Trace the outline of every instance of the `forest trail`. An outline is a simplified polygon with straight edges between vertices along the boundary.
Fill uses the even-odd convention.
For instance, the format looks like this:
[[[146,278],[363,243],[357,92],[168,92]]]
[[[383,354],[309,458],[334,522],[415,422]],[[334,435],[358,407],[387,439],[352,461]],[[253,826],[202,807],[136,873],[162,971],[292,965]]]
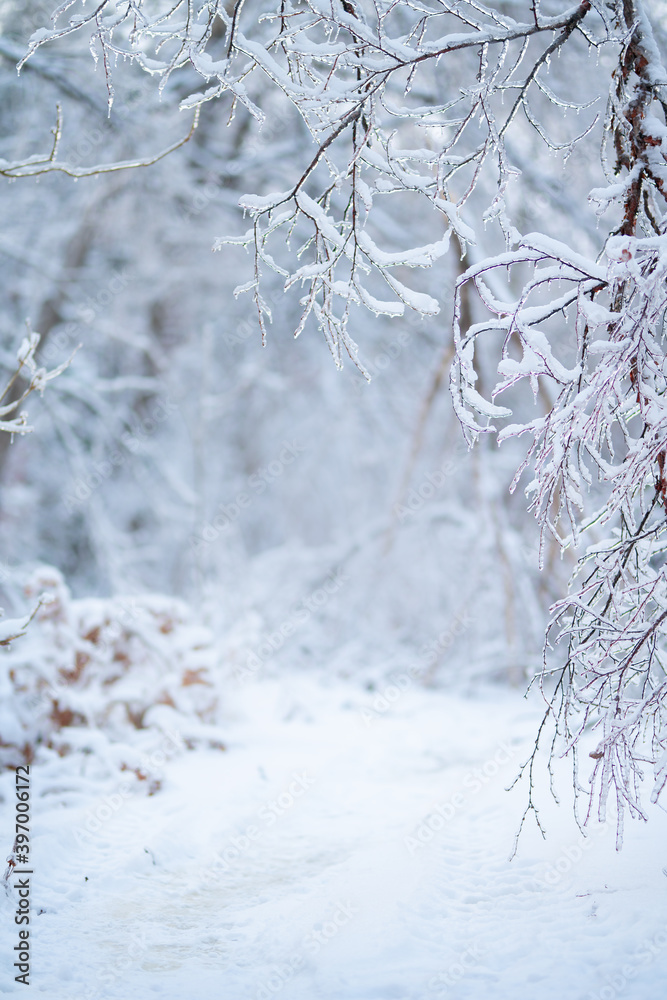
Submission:
[[[583,843],[566,802],[558,809],[542,794],[547,842],[529,825],[513,861],[508,860],[525,798],[524,787],[505,792],[531,743],[540,704],[497,689],[473,698],[410,689],[380,715],[371,711],[375,695],[339,681],[328,683],[295,676],[248,684],[229,695],[226,751],[200,750],[171,758],[165,765],[163,787],[155,796],[123,795],[84,776],[55,785],[51,768],[34,768],[33,991],[55,1000],[150,998],[212,1000],[429,1000],[447,996],[462,1000],[587,1000],[591,997],[653,1000],[662,993],[667,964],[666,816],[652,809],[650,824],[629,824],[623,853],[615,854],[613,829],[595,828]],[[84,834],[86,817],[103,816],[94,835]],[[9,900],[3,900],[3,939],[10,928]],[[566,800],[567,770],[558,779]]]

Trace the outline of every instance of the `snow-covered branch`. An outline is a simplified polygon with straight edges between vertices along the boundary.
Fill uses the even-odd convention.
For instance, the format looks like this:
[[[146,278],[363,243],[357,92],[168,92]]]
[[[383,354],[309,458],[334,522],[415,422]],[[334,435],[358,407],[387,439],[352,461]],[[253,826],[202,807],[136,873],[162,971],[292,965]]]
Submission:
[[[62,116],[60,107],[58,107],[56,124],[52,131],[54,136],[51,150],[47,155],[37,154],[22,160],[10,161],[0,159],[0,176],[10,179],[33,177],[49,173],[60,173],[76,179],[152,166],[181,147],[190,140],[197,127],[199,118],[199,109],[196,109],[191,127],[185,137],[173,143],[156,154],[147,158],[137,158],[104,164],[98,164],[86,167],[79,167],[58,159],[58,150],[62,134]]]
[[[590,781],[590,801],[597,789],[599,817],[604,818],[609,792],[615,791],[620,844],[624,811],[646,818],[638,797],[643,761],[655,764],[654,802],[665,785],[667,741],[667,687],[665,683],[667,628],[666,504],[667,498],[667,372],[664,319],[667,308],[667,134],[663,96],[667,78],[641,2],[620,7],[617,15],[626,35],[612,83],[605,134],[612,136],[616,162],[607,187],[594,190],[590,196],[601,212],[615,206],[622,222],[607,238],[602,262],[587,261],[569,247],[534,234],[518,241],[518,248],[466,271],[458,285],[473,281],[491,317],[464,330],[456,323],[457,358],[451,376],[458,415],[471,436],[496,429],[489,421],[509,417],[510,411],[497,404],[497,398],[527,378],[536,400],[540,381],[548,381],[556,395],[546,413],[501,428],[499,440],[526,435],[530,445],[512,486],[528,468],[534,476],[526,489],[542,529],[567,547],[595,529],[599,536],[581,559],[568,597],[555,604],[547,636],[566,646],[565,666],[557,667],[557,688],[551,686],[546,646],[543,688],[567,753],[590,726],[601,731]],[[488,400],[476,392],[476,345],[482,336],[495,336],[501,344],[500,377]],[[506,302],[491,290],[496,271],[527,265],[534,271],[516,300]],[[557,317],[576,338],[576,359],[566,364],[554,354],[553,322]],[[567,531],[558,530],[564,516]]]
[[[552,685],[550,645],[542,679],[550,718],[569,753],[592,724],[601,734],[590,781],[603,815],[610,790],[615,788],[620,825],[624,808],[643,816],[636,779],[643,759],[655,765],[657,798],[666,781],[665,646],[667,639],[667,572],[664,559],[667,492],[667,371],[663,321],[667,306],[667,74],[642,0],[583,1],[567,8],[518,0],[489,6],[466,0],[315,0],[171,2],[72,2],[57,7],[50,26],[33,34],[23,63],[48,44],[84,32],[104,69],[109,107],[113,107],[116,66],[128,61],[155,77],[163,96],[179,88],[180,107],[193,109],[220,98],[231,121],[238,111],[259,128],[277,101],[306,140],[294,157],[277,159],[261,189],[242,195],[239,204],[252,223],[244,234],[221,237],[215,245],[238,244],[249,250],[253,269],[235,293],[251,293],[264,337],[272,303],[265,290],[272,271],[285,289],[301,288],[297,335],[314,316],[339,366],[346,353],[365,372],[350,331],[355,308],[399,318],[408,310],[436,316],[445,296],[421,279],[454,245],[463,253],[493,233],[495,255],[478,254],[456,284],[452,397],[469,441],[487,432],[528,442],[512,487],[529,470],[528,495],[543,534],[564,547],[590,540],[567,597],[554,606],[548,637],[568,647]],[[593,251],[550,231],[524,234],[515,190],[529,203],[532,190],[511,151],[532,145],[552,151],[594,150],[606,183],[591,192],[591,206],[612,218]],[[596,113],[605,91],[587,86],[584,70],[591,49],[612,72],[605,114]],[[56,169],[55,154],[46,161],[25,164],[11,175]],[[488,360],[494,350],[496,373],[490,386]],[[602,131],[602,158],[591,139]]]
[[[520,113],[548,146],[562,147],[542,120],[542,106],[581,111],[595,102],[560,99],[547,85],[550,61],[593,19],[584,44],[600,46],[610,39],[611,25],[585,0],[551,17],[525,8],[520,17],[465,1],[425,5],[416,0],[398,5],[386,0],[353,3],[325,0],[297,4],[281,1],[273,11],[249,0],[230,9],[219,0],[202,4],[98,4],[72,15],[72,3],[57,8],[51,26],[34,33],[23,63],[40,47],[79,31],[89,32],[93,53],[103,59],[111,108],[114,92],[111,68],[120,57],[131,60],[158,78],[162,90],[175,72],[187,65],[208,83],[207,90],[186,96],[180,106],[192,108],[226,94],[232,110],[240,104],[261,124],[265,115],[252,95],[257,78],[280,91],[310,136],[315,150],[296,168],[290,187],[275,194],[249,194],[240,200],[254,224],[243,237],[219,239],[217,246],[234,241],[253,250],[253,277],[237,290],[252,292],[263,336],[269,310],[261,290],[265,270],[278,271],[288,288],[296,284],[304,289],[298,335],[312,314],[323,332],[338,364],[346,351],[358,364],[356,347],[347,329],[353,306],[392,316],[402,316],[406,306],[425,316],[438,312],[440,302],[408,281],[406,269],[431,267],[447,250],[452,233],[461,247],[477,242],[476,226],[462,214],[475,191],[484,189],[485,205],[477,206],[473,215],[500,222],[508,244],[515,232],[505,206],[505,193],[516,172],[504,144]],[[438,237],[417,248],[405,244],[397,232],[386,233],[381,206],[391,194],[411,198]],[[585,136],[597,119],[593,113],[587,125],[566,140],[568,146]]]
[[[22,342],[17,354],[17,367],[9,379],[0,398],[0,430],[12,434],[23,434],[31,432],[33,428],[27,424],[27,416],[24,412],[14,415],[24,401],[33,391],[38,391],[41,396],[48,383],[60,375],[71,363],[72,358],[50,371],[43,367],[38,367],[35,356],[40,342],[40,335],[29,330],[28,335]],[[2,402],[12,394],[12,390],[19,379],[28,382],[26,386],[8,402]]]

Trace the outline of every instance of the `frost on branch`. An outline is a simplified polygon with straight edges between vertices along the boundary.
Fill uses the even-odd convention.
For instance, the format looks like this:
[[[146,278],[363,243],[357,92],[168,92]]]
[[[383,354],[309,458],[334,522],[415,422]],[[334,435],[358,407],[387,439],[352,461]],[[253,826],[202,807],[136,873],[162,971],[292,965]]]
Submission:
[[[185,97],[181,107],[192,108],[220,97],[228,103],[230,119],[240,107],[262,125],[264,96],[268,87],[293,111],[289,127],[300,129],[308,143],[296,162],[274,164],[277,194],[260,191],[244,196],[240,203],[254,224],[243,236],[217,241],[244,244],[253,255],[253,274],[238,290],[252,292],[263,337],[270,312],[261,288],[266,269],[280,273],[286,289],[296,286],[302,293],[297,335],[313,315],[339,365],[347,352],[358,365],[356,346],[348,330],[354,308],[397,317],[407,308],[432,316],[440,306],[435,297],[417,286],[412,270],[430,268],[446,251],[452,234],[460,249],[477,242],[472,217],[486,223],[497,221],[508,243],[516,233],[505,206],[508,185],[518,174],[505,143],[518,120],[553,149],[564,147],[542,120],[543,111],[584,111],[592,101],[579,104],[559,98],[548,82],[550,59],[573,45],[573,66],[610,37],[612,26],[606,12],[586,0],[550,16],[536,4],[509,4],[505,10],[460,0],[427,4],[413,0],[398,5],[391,0],[308,0],[302,4],[283,0],[270,6],[253,0],[163,3],[118,5],[104,1],[92,7],[73,2],[56,8],[51,26],[33,35],[26,58],[43,45],[78,32],[88,33],[94,54],[103,64],[111,103],[115,63],[130,60],[157,78],[163,91],[171,77],[186,66],[196,72],[206,87]],[[399,212],[429,232],[417,248],[406,238]],[[566,147],[589,133],[597,117],[594,111],[568,132]]]
[[[238,33],[233,44],[275,83],[298,111],[312,139],[314,155],[303,164],[293,185],[274,197],[243,196],[240,204],[253,217],[253,227],[242,237],[217,243],[237,242],[253,250],[254,278],[243,290],[252,290],[263,336],[267,311],[259,288],[265,268],[282,274],[287,289],[296,284],[305,290],[297,336],[313,313],[339,366],[344,350],[358,363],[348,328],[353,305],[392,316],[402,315],[405,306],[425,316],[437,313],[439,301],[413,287],[408,268],[429,268],[447,251],[452,234],[460,248],[476,242],[475,230],[463,214],[475,191],[483,196],[476,210],[485,223],[498,219],[508,242],[515,233],[506,213],[505,192],[515,171],[505,148],[505,137],[519,111],[523,111],[544,140],[550,140],[529,105],[529,94],[541,86],[540,75],[551,54],[557,51],[591,9],[587,1],[557,17],[534,17],[526,24],[493,10],[462,2],[429,6],[418,3],[376,3],[308,3],[300,6],[282,5],[273,38],[262,46]],[[424,226],[445,233],[422,248],[405,247],[395,216],[399,198],[405,200],[406,211],[423,213]],[[456,88],[442,85],[452,71],[467,84]],[[394,216],[387,221],[384,206],[391,197]],[[308,262],[297,267],[294,258]]]
[[[592,193],[597,206],[615,207],[622,221],[606,242],[603,261],[587,261],[568,247],[537,234],[520,239],[515,250],[467,270],[458,287],[474,282],[490,318],[456,333],[457,357],[451,379],[457,412],[469,436],[495,429],[489,420],[505,417],[496,399],[526,379],[537,403],[540,384],[548,385],[549,406],[532,419],[503,426],[498,438],[525,437],[529,445],[512,487],[527,468],[533,476],[526,489],[543,534],[550,533],[564,546],[590,540],[573,577],[570,594],[552,608],[541,681],[548,707],[544,720],[554,722],[553,752],[573,753],[576,792],[589,792],[588,817],[596,799],[599,818],[604,820],[610,794],[615,800],[620,847],[624,812],[646,819],[639,792],[646,764],[654,768],[653,803],[667,783],[667,683],[666,679],[667,601],[667,368],[664,319],[667,308],[667,255],[666,214],[667,138],[661,97],[667,78],[639,3],[623,7],[625,35],[608,105],[607,131],[616,156],[608,187]],[[475,350],[480,339],[492,337],[500,344],[499,380],[487,402],[476,391]],[[513,301],[498,290],[497,272],[528,265],[533,272]],[[576,768],[576,749],[592,730],[596,737],[588,788],[582,787]],[[559,360],[553,344],[567,344],[567,337],[553,337],[554,323],[562,325],[577,349],[574,363]],[[553,666],[552,644],[565,648],[565,664]],[[527,765],[531,779],[530,810],[536,747]]]
[[[41,337],[28,329],[28,337],[24,338],[17,353],[17,367],[9,379],[0,398],[0,430],[12,434],[24,434],[33,431],[27,422],[27,415],[23,412],[14,416],[17,410],[28,396],[35,390],[42,395],[48,383],[60,375],[71,364],[71,356],[67,361],[51,371],[37,365],[35,358]],[[12,399],[10,395],[13,388],[19,378],[27,382],[27,386]],[[1,402],[10,396],[10,402]]]
[[[667,491],[667,436],[664,419],[665,203],[667,179],[666,74],[641,0],[584,1],[568,6],[514,2],[493,6],[459,0],[437,2],[374,0],[239,1],[102,3],[66,3],[57,9],[51,27],[33,36],[29,52],[72,33],[88,33],[113,100],[112,73],[128,59],[156,78],[165,96],[169,80],[182,69],[188,109],[220,98],[228,116],[244,112],[261,125],[265,106],[286,106],[307,142],[289,162],[274,162],[270,180],[240,200],[251,225],[245,234],[228,240],[249,248],[252,273],[236,290],[251,293],[263,332],[270,309],[262,287],[270,269],[302,297],[296,333],[314,316],[339,364],[346,353],[357,361],[350,320],[356,307],[399,318],[407,308],[433,315],[441,297],[418,283],[449,246],[466,251],[489,223],[505,252],[470,266],[458,286],[458,319],[463,289],[475,282],[488,317],[455,329],[454,400],[469,437],[495,429],[528,443],[516,480],[530,469],[529,500],[543,531],[565,546],[589,540],[567,599],[555,606],[548,638],[566,652],[554,672],[550,645],[542,687],[564,751],[574,753],[592,725],[600,738],[591,752],[592,786],[603,815],[610,790],[616,794],[620,824],[625,807],[642,816],[636,781],[644,760],[656,767],[655,797],[665,782],[664,647],[667,610],[663,545]],[[542,233],[522,236],[511,214],[512,192],[521,184],[515,152],[527,135],[568,154],[577,142],[587,143],[598,117],[594,91],[575,100],[581,69],[590,52],[604,52],[615,65],[604,123],[602,164],[608,181],[591,195],[601,220],[611,213],[609,240],[596,260]],[[487,393],[480,377],[480,345],[494,343],[500,356],[497,385]],[[524,383],[531,389],[536,408],[506,421]],[[509,292],[497,278],[509,271]],[[202,88],[191,87],[193,70]]]

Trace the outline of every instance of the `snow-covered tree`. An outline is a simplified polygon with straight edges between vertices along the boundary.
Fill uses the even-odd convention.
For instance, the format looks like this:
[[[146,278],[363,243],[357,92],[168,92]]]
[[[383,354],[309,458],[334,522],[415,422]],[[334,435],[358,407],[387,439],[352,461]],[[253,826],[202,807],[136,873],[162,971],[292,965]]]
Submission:
[[[118,65],[130,63],[154,77],[161,94],[188,112],[241,121],[239,141],[278,118],[281,129],[306,138],[263,164],[257,188],[239,200],[252,225],[240,236],[221,233],[216,247],[237,242],[250,250],[253,264],[235,292],[251,294],[264,338],[275,284],[300,290],[293,329],[299,335],[313,316],[339,366],[346,355],[365,373],[364,350],[352,339],[364,310],[391,317],[436,315],[442,306],[443,265],[460,258],[454,305],[453,404],[469,441],[498,431],[500,440],[528,440],[514,483],[528,470],[530,505],[541,525],[543,559],[550,547],[586,546],[568,593],[553,609],[541,678],[548,706],[544,724],[555,723],[554,750],[575,753],[585,728],[598,728],[589,801],[597,794],[602,817],[613,789],[621,828],[624,809],[644,817],[637,789],[643,761],[655,767],[654,802],[667,782],[667,731],[664,650],[667,633],[667,581],[664,532],[667,495],[664,342],[667,169],[667,106],[662,14],[641,0],[583,1],[564,9],[560,3],[517,0],[487,4],[464,0],[307,0],[303,2],[102,2],[92,5],[71,1],[55,10],[51,25],[33,33],[22,66],[82,34],[102,67],[112,116]],[[566,160],[572,189],[554,189],[543,166],[555,152]],[[598,231],[589,222],[587,195],[601,219]],[[433,388],[440,384],[449,348],[446,344]]]

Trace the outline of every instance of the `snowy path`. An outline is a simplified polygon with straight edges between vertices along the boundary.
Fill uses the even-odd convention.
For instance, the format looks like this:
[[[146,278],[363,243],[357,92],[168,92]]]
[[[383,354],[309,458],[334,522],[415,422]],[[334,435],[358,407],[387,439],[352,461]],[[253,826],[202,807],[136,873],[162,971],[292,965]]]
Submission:
[[[56,1000],[128,999],[215,1000],[435,1000],[439,997],[533,1000],[624,996],[632,1000],[654,1000],[663,995],[667,964],[667,816],[654,808],[650,825],[629,824],[623,853],[615,854],[613,831],[595,831],[584,848],[567,806],[557,810],[544,798],[549,837],[545,844],[530,828],[514,861],[507,862],[525,793],[504,791],[531,739],[538,709],[510,693],[494,692],[481,701],[410,690],[386,713],[367,726],[361,710],[373,700],[355,687],[293,678],[278,686],[270,681],[239,689],[230,700],[227,752],[197,751],[168,761],[163,791],[153,797],[114,797],[115,810],[103,807],[113,786],[85,797],[71,789],[40,796],[40,774],[34,773],[34,906],[45,911],[33,917],[32,991]],[[105,819],[93,837],[76,839],[74,833],[99,806]],[[7,900],[0,915],[4,960],[14,944]],[[10,975],[3,975],[0,990],[23,996]]]

